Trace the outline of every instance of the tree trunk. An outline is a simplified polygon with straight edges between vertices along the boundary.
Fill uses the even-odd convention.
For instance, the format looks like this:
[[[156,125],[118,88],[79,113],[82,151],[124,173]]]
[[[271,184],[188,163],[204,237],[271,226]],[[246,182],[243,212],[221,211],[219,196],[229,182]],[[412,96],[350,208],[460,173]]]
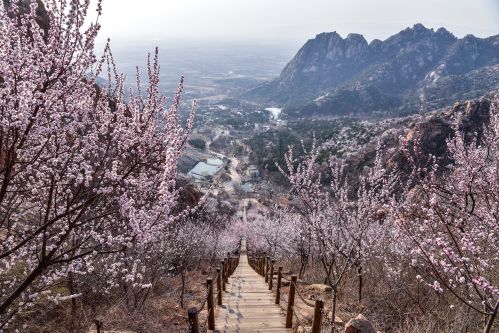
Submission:
[[[328,265],[323,258],[322,261],[321,259],[325,272],[324,284],[328,285],[332,285],[333,284],[331,278],[332,265]]]
[[[78,328],[79,320],[78,321],[76,317],[77,317],[77,302],[76,298],[72,298],[71,301],[71,321],[70,326],[72,331],[78,331],[79,327]],[[72,272],[68,272],[67,281],[69,290],[71,295],[73,295],[77,294],[77,289],[75,284],[74,277]]]
[[[335,326],[336,311],[337,295],[336,286],[333,286],[332,284],[332,314],[331,323],[332,321],[331,329],[331,333],[336,333],[336,324]]]
[[[218,234],[216,233],[215,241],[212,254],[211,257],[211,262],[212,264],[216,262],[216,256],[219,240]]]
[[[499,300],[495,302],[497,303],[496,304],[493,310],[493,312],[490,316],[486,325],[484,329],[484,333],[490,333],[492,328],[493,323],[497,315],[497,314],[499,307]]]
[[[358,288],[358,302],[361,303],[362,299],[363,281],[362,266],[359,265],[358,268]]]
[[[306,271],[307,265],[308,267],[309,256],[306,251],[306,250],[302,248],[300,251],[300,265],[299,278],[302,279]]]
[[[302,261],[300,266],[299,277],[301,279],[302,279],[306,271],[307,263],[307,261]]]
[[[185,274],[184,269],[182,266],[181,273],[181,279],[182,283],[180,299],[180,305],[183,310],[184,308],[184,301],[185,283]]]
[[[21,295],[31,284],[39,275],[41,275],[44,269],[44,267],[41,262],[27,277],[19,287],[1,304],[0,305],[0,314],[3,314],[7,312],[7,310],[17,298],[21,296]]]

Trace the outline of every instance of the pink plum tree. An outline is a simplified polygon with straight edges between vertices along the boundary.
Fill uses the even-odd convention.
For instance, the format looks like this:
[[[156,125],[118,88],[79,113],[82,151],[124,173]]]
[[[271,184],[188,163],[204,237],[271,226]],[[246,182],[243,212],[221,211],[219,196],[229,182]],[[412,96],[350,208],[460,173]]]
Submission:
[[[113,58],[108,45],[101,60],[94,55],[94,44],[100,25],[101,3],[97,7],[98,15],[96,21],[88,23],[90,0],[50,1],[45,3],[49,21],[48,28],[39,27],[36,14],[38,2],[32,1],[28,11],[21,9],[21,1],[13,1],[8,5],[0,5],[0,272],[0,330],[5,329],[20,310],[31,307],[37,299],[44,298],[56,301],[78,297],[78,294],[53,292],[52,285],[70,276],[83,276],[97,269],[107,270],[109,285],[114,285],[118,276],[141,286],[141,259],[168,231],[168,225],[178,217],[174,210],[177,204],[176,165],[193,124],[194,111],[183,129],[178,114],[182,89],[182,81],[170,108],[165,108],[166,98],[159,93],[158,53],[149,61],[147,91],[141,92],[140,76],[137,75],[137,93],[132,92],[125,98],[124,77],[116,73]],[[98,88],[96,79],[108,65],[108,85]],[[124,271],[131,261],[136,269]]]
[[[411,180],[415,186],[408,190],[403,201],[392,206],[392,212],[399,237],[398,250],[411,259],[411,267],[417,271],[417,278],[440,294],[448,294],[457,301],[487,318],[484,325],[484,333],[490,332],[499,308],[499,277],[497,269],[499,265],[499,133],[499,110],[497,101],[491,106],[490,123],[479,140],[476,135],[472,138],[467,137],[456,128],[454,137],[446,142],[452,164],[440,175],[438,163],[434,161],[427,167],[418,167],[415,162],[418,158],[418,149],[411,147],[406,140],[405,144],[406,154],[413,163],[413,175]]]

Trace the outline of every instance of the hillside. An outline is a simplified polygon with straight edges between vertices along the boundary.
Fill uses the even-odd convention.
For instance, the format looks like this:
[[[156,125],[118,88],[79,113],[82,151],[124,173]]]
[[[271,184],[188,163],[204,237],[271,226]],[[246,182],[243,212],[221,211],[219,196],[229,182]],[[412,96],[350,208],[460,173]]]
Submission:
[[[319,116],[362,115],[397,115],[414,113],[420,109],[423,101],[426,109],[431,110],[448,106],[458,100],[476,98],[499,87],[499,35],[482,39],[469,34],[460,40],[444,28],[436,30],[427,28],[420,24],[416,24],[383,41],[374,39],[369,44],[361,34],[350,34],[344,39],[337,32],[323,33],[306,42],[275,80],[265,83],[246,93],[244,97],[255,101],[285,105],[284,115],[297,117],[314,115]]]

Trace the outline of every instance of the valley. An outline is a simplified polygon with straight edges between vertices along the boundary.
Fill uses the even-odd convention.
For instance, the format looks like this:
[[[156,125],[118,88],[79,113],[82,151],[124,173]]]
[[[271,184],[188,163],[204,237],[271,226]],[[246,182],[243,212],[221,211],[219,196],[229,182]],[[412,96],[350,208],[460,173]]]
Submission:
[[[336,33],[323,33],[308,41],[284,68],[279,76],[261,72],[248,72],[248,68],[259,68],[246,62],[243,68],[237,64],[233,71],[247,72],[246,79],[255,81],[246,87],[214,96],[200,98],[196,124],[192,138],[207,146],[199,151],[212,156],[219,154],[227,157],[225,167],[216,178],[218,183],[232,178],[236,170],[243,186],[236,186],[242,196],[252,193],[257,197],[255,179],[248,179],[249,167],[258,169],[258,182],[264,185],[262,194],[264,198],[284,184],[276,165],[284,166],[284,155],[292,145],[299,155],[310,146],[314,137],[321,147],[321,160],[325,162],[332,158],[341,159],[364,160],[363,154],[371,154],[378,140],[383,137],[394,150],[400,137],[406,136],[418,121],[433,114],[437,116],[454,104],[471,99],[477,99],[498,88],[496,68],[499,62],[495,49],[499,46],[496,35],[482,40],[469,35],[460,40],[443,28],[435,30],[417,24],[383,41],[375,40],[368,44],[361,34],[350,34],[344,40]],[[182,170],[186,170],[202,160],[187,153]],[[283,59],[267,63],[276,73]],[[233,167],[231,159],[238,159],[237,167]],[[388,90],[393,95],[387,99]],[[307,101],[315,97],[313,104]],[[484,77],[483,71],[490,72]],[[449,83],[460,81],[458,85]],[[268,54],[265,59],[272,59]],[[278,83],[279,89],[273,88]]]

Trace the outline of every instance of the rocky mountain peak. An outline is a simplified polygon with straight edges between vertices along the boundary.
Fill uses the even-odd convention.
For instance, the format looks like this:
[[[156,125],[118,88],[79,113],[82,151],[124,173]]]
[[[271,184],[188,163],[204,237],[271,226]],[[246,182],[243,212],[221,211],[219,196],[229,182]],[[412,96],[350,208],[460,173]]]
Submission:
[[[305,45],[309,44],[322,43],[330,42],[334,41],[338,42],[339,41],[343,41],[343,38],[335,31],[331,32],[324,32],[316,35],[315,38],[308,40],[306,44]]]
[[[334,32],[318,34],[315,38],[308,41],[299,53],[303,54],[302,50],[314,52],[322,50],[319,49],[326,49],[325,57],[332,60],[338,57],[349,57],[355,54],[355,50],[359,50],[367,48],[369,46],[363,35],[355,33],[350,33],[346,38],[342,38],[335,30]]]
[[[352,33],[343,38],[336,32],[321,33],[306,43],[281,73],[280,77],[249,92],[246,96],[251,99],[279,103],[285,106],[283,113],[293,116],[308,115],[339,115],[363,113],[398,113],[405,114],[419,111],[422,95],[429,110],[444,107],[450,102],[463,98],[475,98],[499,87],[499,35],[482,39],[470,35],[460,40],[444,28],[436,30],[428,28],[421,24],[416,24],[384,40],[373,40],[369,44],[361,34]]]
[[[422,33],[431,32],[429,31],[433,32],[433,29],[426,28],[423,24],[419,23],[416,23],[412,28],[408,28],[411,30],[417,33]]]
[[[419,37],[424,37],[429,36],[435,33],[433,29],[427,28],[422,24],[418,23],[413,26],[414,27],[409,27],[399,32],[400,33],[396,35],[393,37],[399,36],[410,37],[414,38]]]
[[[441,36],[450,37],[454,39],[457,39],[453,34],[443,27],[440,27],[436,32],[436,34]]]
[[[357,41],[368,44],[367,43],[367,42],[363,35],[362,34],[354,33],[349,33],[347,36],[346,40],[355,41]]]
[[[346,44],[355,45],[360,45],[364,47],[366,47],[368,46],[368,42],[367,41],[362,34],[354,33],[350,33],[345,40],[348,43]]]
[[[468,35],[464,36],[462,40],[465,42],[472,41],[474,41],[478,38],[472,34],[466,34]]]
[[[394,47],[399,47],[404,45],[413,44],[419,41],[426,40],[436,35],[435,30],[426,28],[423,24],[417,23],[413,27],[409,27],[390,37],[383,42],[385,48]]]
[[[332,32],[328,34],[325,34],[329,36],[331,40],[343,40],[343,39],[340,34],[335,31]]]

